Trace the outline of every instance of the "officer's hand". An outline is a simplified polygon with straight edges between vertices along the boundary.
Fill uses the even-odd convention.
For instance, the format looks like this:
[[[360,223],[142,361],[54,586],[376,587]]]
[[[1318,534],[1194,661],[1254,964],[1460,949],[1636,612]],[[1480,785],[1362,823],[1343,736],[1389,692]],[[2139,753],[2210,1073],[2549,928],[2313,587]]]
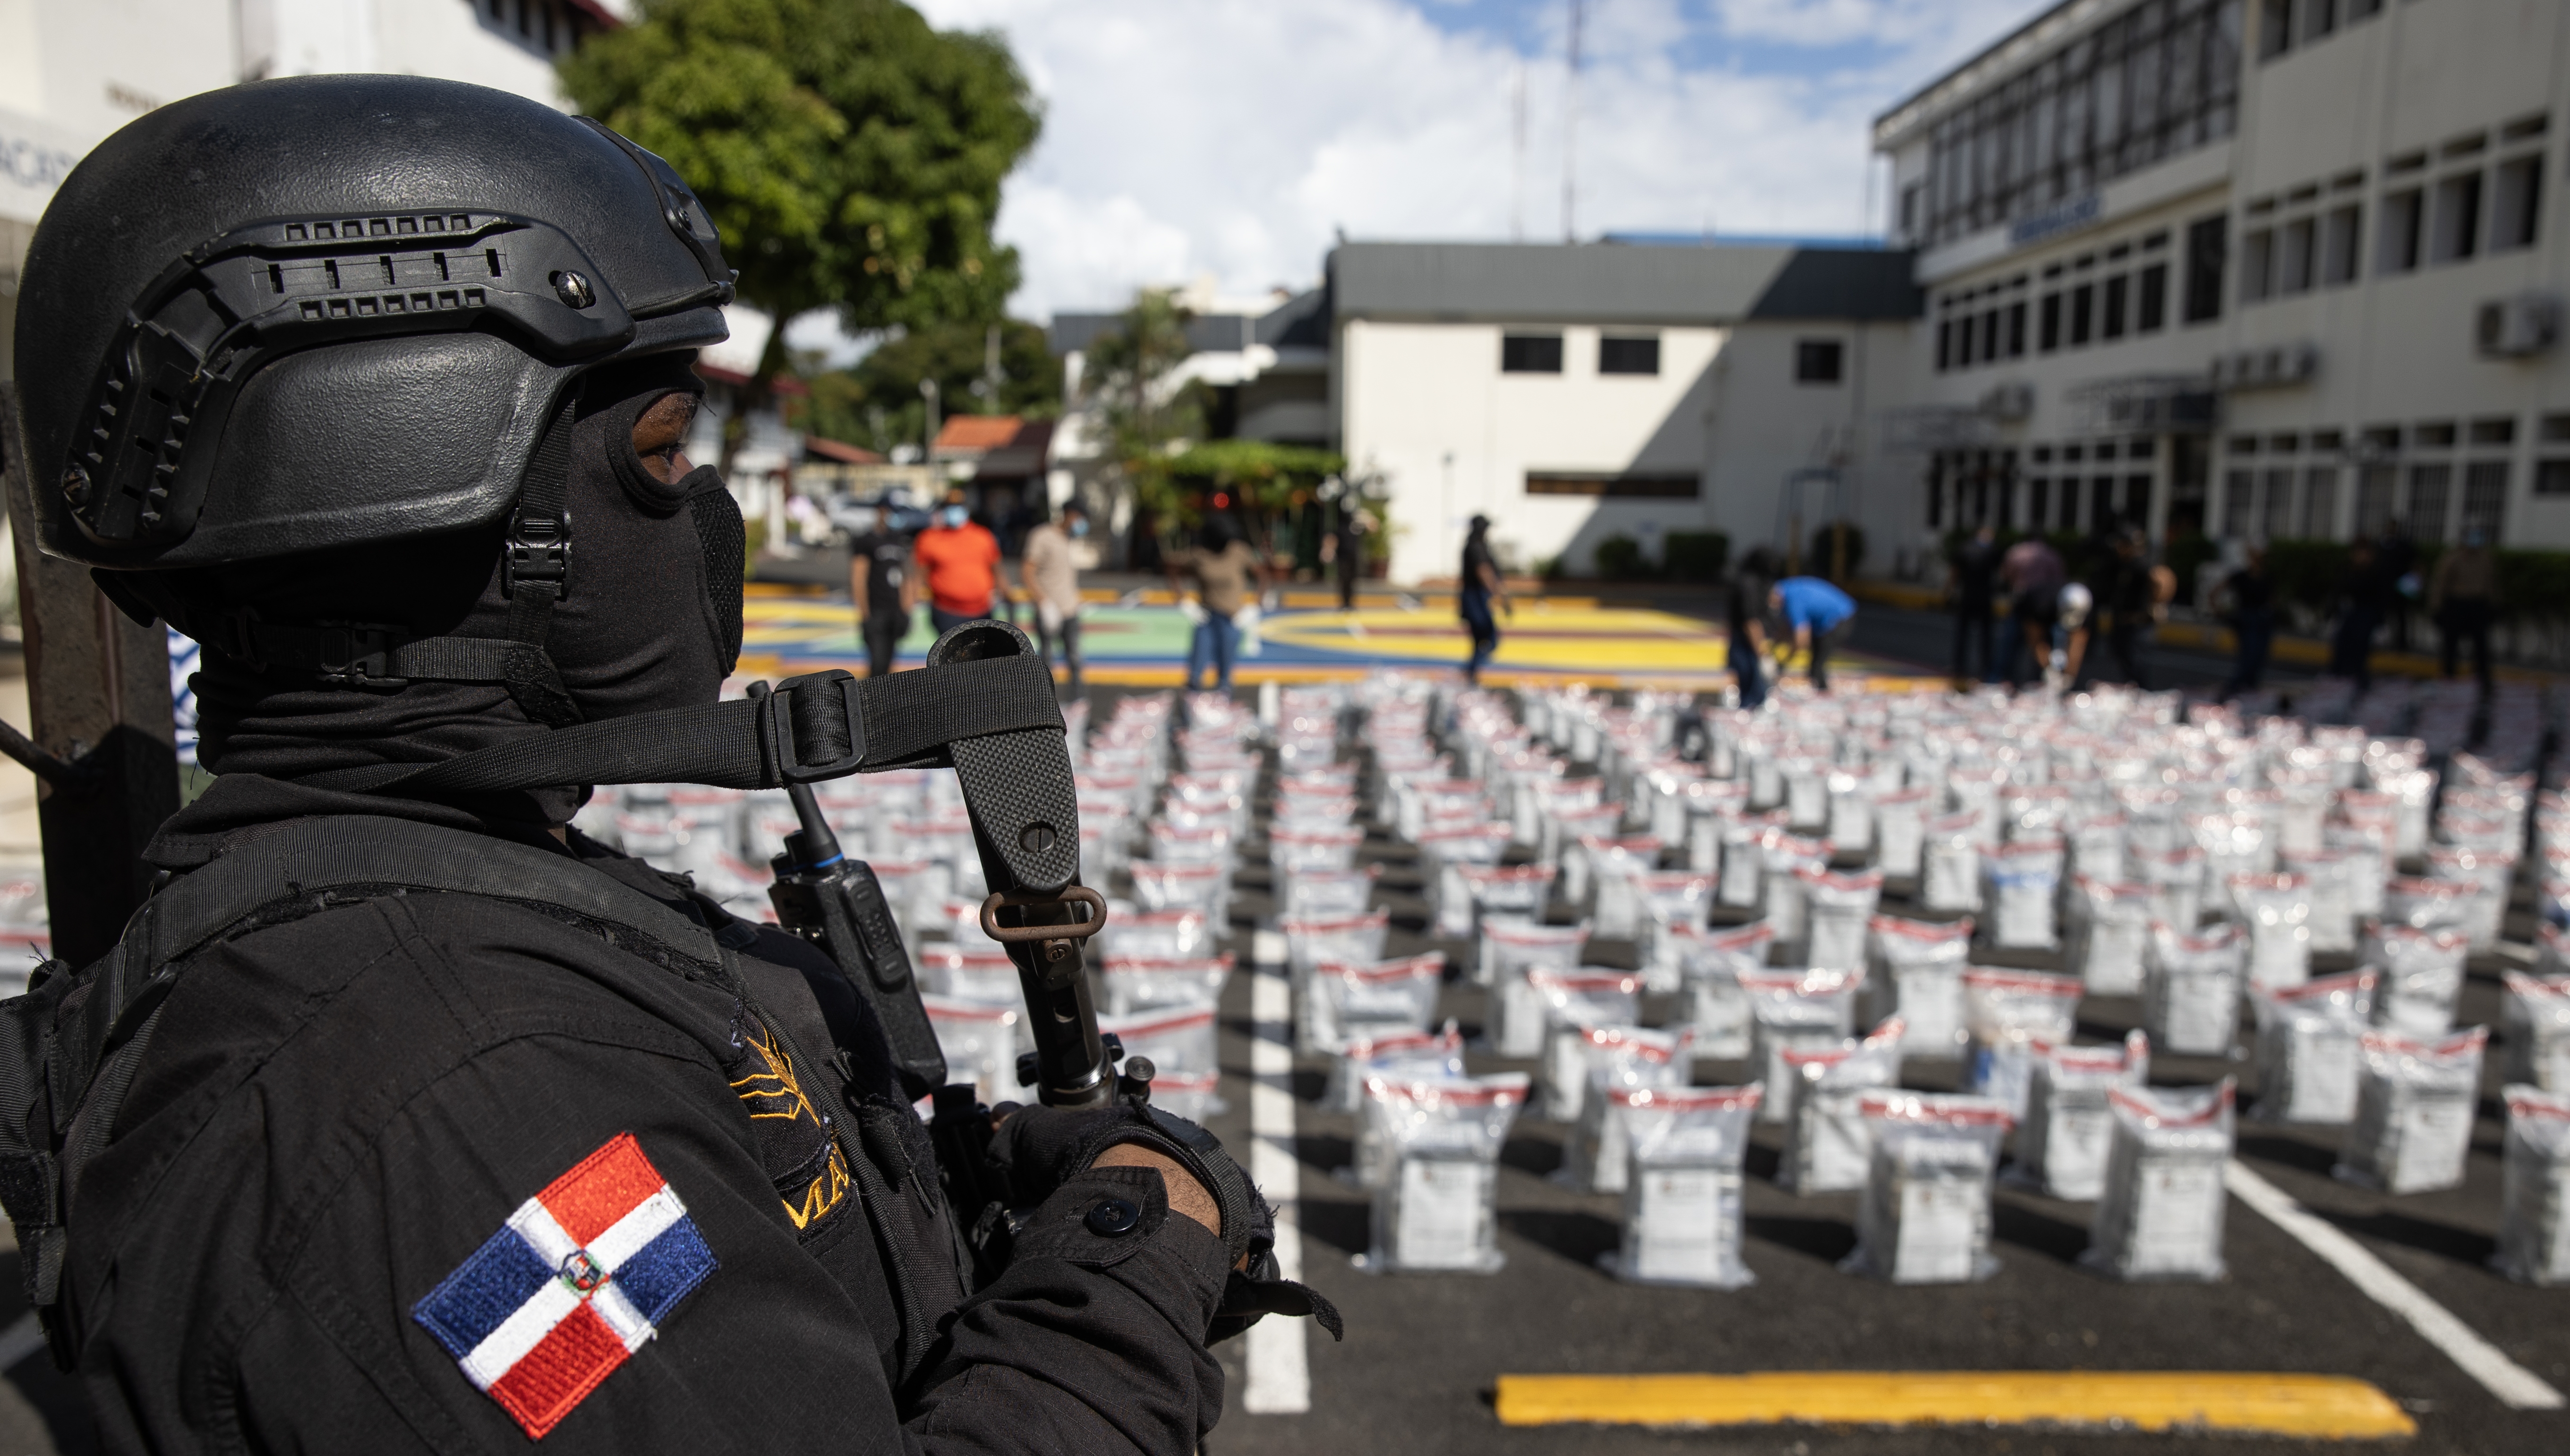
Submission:
[[[995,1132],[989,1155],[1006,1177],[1013,1207],[1037,1205],[1069,1179],[1090,1167],[1150,1167],[1162,1172],[1171,1207],[1220,1237],[1230,1232],[1225,1208],[1215,1188],[1221,1177],[1204,1156],[1207,1152],[1246,1189],[1247,1181],[1212,1137],[1197,1126],[1154,1109],[1142,1115],[1127,1105],[1082,1110],[1003,1103],[994,1110]],[[1186,1140],[1189,1135],[1203,1143],[1191,1159]]]
[[[1198,1223],[1217,1236],[1222,1233],[1222,1214],[1212,1194],[1173,1158],[1134,1144],[1118,1144],[1107,1149],[1092,1160],[1089,1167],[1149,1167],[1161,1173],[1171,1210]]]

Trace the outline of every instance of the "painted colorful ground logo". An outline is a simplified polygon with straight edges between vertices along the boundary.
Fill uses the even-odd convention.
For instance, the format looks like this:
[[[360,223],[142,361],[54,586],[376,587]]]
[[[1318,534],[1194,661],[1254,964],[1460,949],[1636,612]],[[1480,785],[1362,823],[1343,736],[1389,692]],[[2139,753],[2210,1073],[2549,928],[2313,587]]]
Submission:
[[[1573,679],[1608,685],[1712,686],[1728,680],[1726,636],[1716,624],[1664,611],[1535,598],[1500,619],[1501,644],[1485,678],[1495,681]],[[1448,606],[1433,600],[1414,608],[1368,603],[1355,610],[1293,606],[1265,617],[1235,665],[1236,682],[1347,677],[1381,667],[1460,667],[1470,653],[1470,640]],[[864,657],[849,604],[827,596],[752,595],[747,604],[743,671],[786,675],[837,666],[862,671]],[[1193,624],[1175,605],[1146,602],[1092,602],[1082,616],[1082,638],[1089,679],[1102,685],[1174,686],[1183,672]],[[916,663],[934,638],[923,610],[900,648],[903,662]],[[1851,679],[1900,671],[1861,658],[1833,658]]]

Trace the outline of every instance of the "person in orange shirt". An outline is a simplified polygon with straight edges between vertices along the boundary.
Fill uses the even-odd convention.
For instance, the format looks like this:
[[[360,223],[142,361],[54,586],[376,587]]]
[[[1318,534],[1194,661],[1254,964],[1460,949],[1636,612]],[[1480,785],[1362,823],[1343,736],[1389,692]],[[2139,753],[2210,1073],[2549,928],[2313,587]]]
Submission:
[[[1000,546],[990,531],[970,520],[962,491],[952,489],[928,528],[919,534],[912,547],[920,578],[926,583],[935,630],[942,633],[955,625],[991,616],[1002,558]]]

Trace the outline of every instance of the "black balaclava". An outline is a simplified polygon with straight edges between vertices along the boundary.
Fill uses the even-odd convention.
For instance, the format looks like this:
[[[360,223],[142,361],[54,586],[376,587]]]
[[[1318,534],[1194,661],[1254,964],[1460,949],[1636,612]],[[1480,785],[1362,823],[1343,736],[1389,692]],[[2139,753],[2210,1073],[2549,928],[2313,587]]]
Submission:
[[[185,572],[128,574],[117,581],[207,647],[194,683],[200,700],[201,761],[214,772],[287,779],[358,766],[443,760],[548,729],[530,719],[499,684],[414,682],[397,689],[334,689],[288,669],[260,671],[222,649],[227,616],[245,608],[272,623],[354,622],[397,626],[406,636],[508,637],[511,608],[499,570],[504,522],[487,528],[350,550]],[[709,465],[667,484],[652,479],[631,447],[636,418],[670,392],[702,392],[685,355],[665,355],[592,373],[580,384],[567,472],[568,590],[553,610],[545,646],[585,721],[710,702],[739,656],[745,541],[738,507]],[[583,786],[458,801],[484,819],[535,825],[565,824],[587,796]]]

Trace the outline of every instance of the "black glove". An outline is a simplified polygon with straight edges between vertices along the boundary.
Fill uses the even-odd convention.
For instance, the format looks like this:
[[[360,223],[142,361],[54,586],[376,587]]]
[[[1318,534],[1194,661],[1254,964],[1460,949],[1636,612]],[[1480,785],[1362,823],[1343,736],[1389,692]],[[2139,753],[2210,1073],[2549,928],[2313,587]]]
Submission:
[[[1207,1342],[1232,1337],[1268,1312],[1313,1316],[1337,1338],[1344,1338],[1341,1317],[1325,1297],[1301,1283],[1277,1278],[1273,1212],[1216,1139],[1201,1126],[1156,1108],[1119,1102],[1107,1108],[1078,1110],[1040,1107],[995,1108],[1006,1115],[991,1144],[990,1159],[1003,1175],[1014,1207],[1034,1207],[1110,1147],[1131,1143],[1167,1157],[1189,1173],[1215,1199],[1222,1238],[1233,1267]]]

